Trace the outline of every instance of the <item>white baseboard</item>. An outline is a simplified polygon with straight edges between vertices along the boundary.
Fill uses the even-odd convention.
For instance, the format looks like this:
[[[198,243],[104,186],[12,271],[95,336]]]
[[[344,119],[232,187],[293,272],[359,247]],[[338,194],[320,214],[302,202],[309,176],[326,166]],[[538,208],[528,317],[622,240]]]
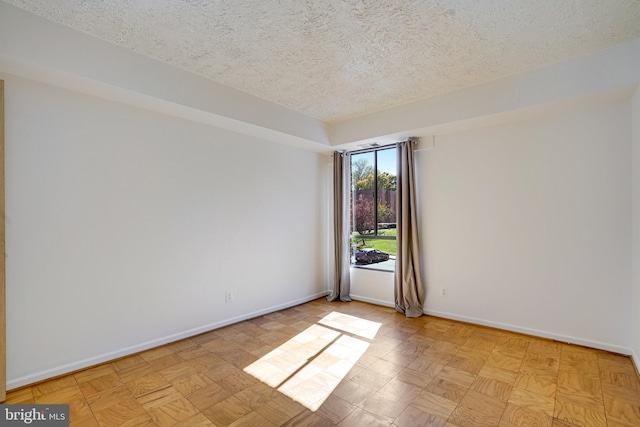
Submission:
[[[392,302],[366,297],[358,295],[350,294],[351,299],[354,300],[369,303],[376,305],[384,306],[388,307],[395,308],[395,304]]]
[[[629,348],[612,344],[595,341],[551,332],[535,329],[522,327],[509,324],[471,317],[433,310],[425,309],[423,313],[437,317],[461,321],[473,324],[491,327],[503,330],[525,334],[583,346],[612,352],[625,355],[631,355],[640,373],[640,358]],[[376,299],[358,295],[351,294],[351,299],[387,307],[395,307],[394,303],[389,301]]]
[[[638,354],[634,351],[632,351],[631,357],[633,362],[634,362],[637,374],[640,376],[640,358]]]
[[[330,291],[323,291],[306,297],[238,316],[230,318],[217,322],[149,341],[139,344],[60,366],[13,379],[7,380],[7,390],[11,390],[72,372],[144,351],[166,344],[194,336],[246,320],[302,304],[319,298],[328,295]]]
[[[631,355],[632,351],[630,348],[586,339],[529,328],[481,319],[449,313],[432,310],[425,310],[425,314],[448,319],[461,321],[473,324],[491,327],[508,331],[520,333],[554,340],[612,352],[625,355]]]

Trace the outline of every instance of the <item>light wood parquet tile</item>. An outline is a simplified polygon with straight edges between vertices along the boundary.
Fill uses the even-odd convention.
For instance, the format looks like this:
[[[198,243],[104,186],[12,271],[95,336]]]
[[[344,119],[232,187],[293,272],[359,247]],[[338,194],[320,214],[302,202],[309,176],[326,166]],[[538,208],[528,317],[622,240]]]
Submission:
[[[614,419],[621,423],[625,423],[633,425],[640,425],[640,399],[634,401],[630,401],[606,397],[604,402],[607,419]]]
[[[283,425],[293,419],[305,410],[305,409],[302,405],[283,395],[278,395],[266,403],[255,409],[260,414],[275,425]]]
[[[70,386],[53,392],[35,399],[36,404],[70,404],[70,417],[80,420],[82,419],[91,418],[93,414],[82,392],[78,386]]]
[[[417,407],[425,412],[447,419],[458,405],[459,402],[452,401],[446,398],[427,391],[424,391],[411,402],[411,406]]]
[[[94,413],[106,409],[119,401],[134,398],[131,392],[126,386],[124,385],[99,393],[88,398],[87,401]],[[46,401],[44,398],[42,402]]]
[[[529,372],[520,372],[517,377],[514,386],[516,388],[522,389],[544,396],[554,398],[556,393],[557,385],[557,380],[552,377],[541,374],[536,375]]]
[[[436,378],[428,385],[423,390],[446,399],[457,403],[461,401],[468,389],[468,388],[459,384],[440,378]]]
[[[558,342],[542,338],[530,337],[528,351],[553,355],[559,356],[562,348],[562,344]]]
[[[492,378],[506,383],[513,384],[517,381],[518,373],[513,371],[507,370],[493,366],[485,365],[481,369],[477,375],[488,378]]]
[[[216,427],[215,424],[201,413],[199,413],[191,417],[181,421],[174,425],[174,427]]]
[[[73,375],[68,375],[45,382],[36,385],[32,387],[32,391],[34,398],[37,398],[52,392],[71,386],[78,385]]]
[[[473,349],[485,352],[489,354],[492,352],[496,344],[495,340],[485,336],[485,337],[478,335],[480,334],[475,334],[468,339],[465,343],[465,346]]]
[[[560,358],[550,354],[528,351],[525,355],[519,371],[530,372],[537,374],[542,373],[547,373],[550,375],[555,376],[559,369],[559,364]]]
[[[393,377],[392,375],[385,375],[378,372],[371,372],[371,370],[366,370],[353,377],[352,381],[376,391],[378,390],[388,383]]]
[[[482,355],[475,355],[471,353],[466,353],[465,351],[461,350],[450,360],[447,366],[455,368],[469,373],[473,375],[477,375],[484,365],[486,361],[486,357]]]
[[[230,427],[277,427],[257,412],[250,412],[250,413],[242,417],[236,421],[231,424],[230,423]]]
[[[422,373],[434,377],[440,373],[444,369],[446,365],[441,363],[435,359],[425,356],[418,356],[408,367],[408,368]]]
[[[328,427],[334,426],[334,424],[329,420],[318,414],[308,410],[304,410],[298,414],[294,417],[282,424],[285,427]]]
[[[71,426],[210,426],[215,427],[238,426],[343,426],[552,427],[621,427],[640,426],[640,380],[630,358],[602,351],[429,316],[410,320],[391,309],[359,302],[329,303],[321,299],[156,348],[18,390],[9,391],[6,403],[70,403]],[[366,337],[373,322],[378,332]]]
[[[486,365],[510,371],[514,372],[518,372],[522,364],[522,357],[513,356],[511,352],[507,352],[500,348],[495,348],[489,356],[487,360]]]
[[[470,373],[466,371],[449,366],[445,366],[436,376],[436,378],[441,378],[460,385],[467,388],[471,386],[475,380],[476,375]]]
[[[222,426],[228,426],[253,411],[250,407],[234,396],[232,396],[202,411],[202,413],[216,424]]]
[[[114,370],[117,373],[123,370],[128,369],[140,364],[145,363],[145,360],[138,354],[118,359],[110,363],[111,366]]]
[[[413,384],[419,387],[424,388],[433,381],[434,377],[422,372],[416,371],[410,368],[406,368],[398,374],[396,378],[401,381]]]
[[[213,384],[213,380],[209,379],[206,375],[199,372],[193,372],[172,379],[171,384],[174,388],[184,395],[187,396],[194,392],[203,388],[211,384]]]
[[[154,391],[138,398],[143,407],[148,413],[157,426],[170,426],[196,415],[198,411],[185,397],[172,387],[169,387]]]
[[[149,374],[141,377],[139,377],[125,383],[126,385],[132,393],[134,397],[140,397],[163,388],[170,386],[169,382],[158,372],[153,372]]]
[[[394,425],[398,427],[430,426],[437,427],[442,427],[446,425],[446,420],[435,415],[431,414],[413,406],[408,406],[403,413],[395,420]]]
[[[528,406],[508,404],[502,416],[501,420],[500,427],[512,426],[523,427],[531,426],[538,427],[552,427],[553,421],[553,417],[542,411],[537,410]]]
[[[114,388],[122,384],[122,382],[118,376],[114,373],[110,373],[105,375],[89,379],[85,381],[78,382],[79,386],[83,393],[87,398],[100,392]]]
[[[147,362],[158,359],[162,357],[169,356],[175,353],[168,345],[166,346],[159,347],[140,353],[139,356]]]
[[[390,425],[389,421],[386,420],[361,408],[358,408],[348,416],[344,420],[337,425],[343,427],[386,427]]]
[[[116,373],[113,367],[111,364],[104,364],[78,372],[73,375],[77,383],[87,382],[105,376]]]
[[[473,390],[469,390],[448,419],[453,423],[461,427],[485,426],[489,427],[498,425],[507,404],[499,400]]]
[[[318,411],[318,414],[329,420],[335,424],[339,423],[352,413],[357,407],[354,405],[336,396],[330,395]],[[385,408],[382,406],[378,407],[376,404],[376,408]],[[388,400],[384,402],[387,404]]]
[[[132,397],[116,400],[112,405],[97,411],[94,410],[94,415],[99,425],[108,427],[125,426],[130,426],[153,425],[149,415],[138,401]]]
[[[365,401],[376,393],[376,390],[360,384],[352,380],[343,383],[336,388],[333,394],[356,406],[362,405]]]
[[[121,381],[125,383],[144,376],[154,373],[155,371],[152,366],[145,362],[120,370],[117,374]]]
[[[554,418],[553,421],[553,427],[576,427],[575,424],[571,424],[567,422]]]
[[[215,382],[215,381],[219,381],[235,373],[239,372],[239,369],[230,364],[226,362],[217,363],[207,367],[201,359],[198,362],[199,371],[201,372]]]
[[[422,387],[396,379],[392,379],[383,387],[379,391],[381,395],[387,398],[408,404],[412,401],[422,392]]]
[[[161,357],[148,361],[148,363],[152,366],[154,370],[159,371],[179,364],[184,361],[180,357],[175,354],[165,356]]]
[[[365,401],[362,406],[366,411],[377,416],[381,419],[391,422],[401,414],[408,405],[395,399],[390,399],[383,393],[377,393]]]
[[[553,415],[554,409],[556,406],[556,400],[552,398],[522,389],[516,389],[518,388],[512,390],[512,392],[508,400],[508,402],[516,405],[525,406],[541,411],[549,415]]]
[[[382,359],[400,366],[404,368],[408,367],[418,356],[409,355],[405,353],[401,352],[395,349],[385,355]]]
[[[6,397],[5,404],[34,404],[35,402],[34,395],[33,397],[32,387],[26,387],[17,390],[8,392]]]
[[[607,423],[604,410],[599,408],[593,408],[576,404],[559,398],[556,400],[554,417],[572,424],[580,426],[606,427]]]
[[[212,383],[187,395],[187,399],[197,408],[201,411],[210,407],[232,396],[228,391],[216,383]]]
[[[185,361],[176,365],[163,369],[159,371],[160,375],[168,382],[173,382],[179,378],[199,373],[199,371],[187,361]]]
[[[628,427],[630,426],[635,427],[635,424],[630,424],[622,422],[620,422],[612,418],[608,418],[607,421],[607,426],[610,427]]]
[[[506,402],[510,397],[513,387],[511,384],[493,378],[489,378],[481,376],[477,376],[471,386],[471,389]]]

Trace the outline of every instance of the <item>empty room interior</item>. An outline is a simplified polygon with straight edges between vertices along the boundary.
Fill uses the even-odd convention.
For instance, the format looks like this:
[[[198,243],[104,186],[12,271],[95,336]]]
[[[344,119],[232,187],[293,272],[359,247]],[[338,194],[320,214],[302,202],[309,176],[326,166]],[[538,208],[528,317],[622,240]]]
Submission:
[[[5,405],[68,404],[71,425],[246,426],[306,425],[311,426],[640,426],[640,2],[635,0],[445,1],[162,1],[0,0],[0,69],[4,162],[4,299],[1,348]],[[418,294],[417,305],[404,311],[408,287]]]

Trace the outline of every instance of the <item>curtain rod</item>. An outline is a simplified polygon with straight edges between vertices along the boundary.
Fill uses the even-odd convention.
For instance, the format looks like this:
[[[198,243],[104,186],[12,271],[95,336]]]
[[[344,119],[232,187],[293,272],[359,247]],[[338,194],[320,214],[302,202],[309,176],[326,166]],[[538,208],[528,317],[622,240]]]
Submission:
[[[378,145],[372,146],[368,148],[364,148],[355,150],[344,150],[351,154],[357,154],[367,152],[380,151],[378,150],[388,149],[395,146],[399,143],[406,142],[414,142],[412,143],[417,144],[421,141],[417,138],[410,137],[408,139],[382,145]]]

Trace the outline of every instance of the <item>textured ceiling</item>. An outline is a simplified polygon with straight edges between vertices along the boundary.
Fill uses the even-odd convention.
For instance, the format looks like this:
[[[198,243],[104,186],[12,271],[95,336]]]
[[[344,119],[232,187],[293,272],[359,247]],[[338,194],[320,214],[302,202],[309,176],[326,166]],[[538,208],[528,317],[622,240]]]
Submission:
[[[4,0],[9,3],[84,32],[330,123],[336,122],[427,98],[605,48],[640,36],[640,0],[424,0],[418,1],[386,0],[106,0]]]

